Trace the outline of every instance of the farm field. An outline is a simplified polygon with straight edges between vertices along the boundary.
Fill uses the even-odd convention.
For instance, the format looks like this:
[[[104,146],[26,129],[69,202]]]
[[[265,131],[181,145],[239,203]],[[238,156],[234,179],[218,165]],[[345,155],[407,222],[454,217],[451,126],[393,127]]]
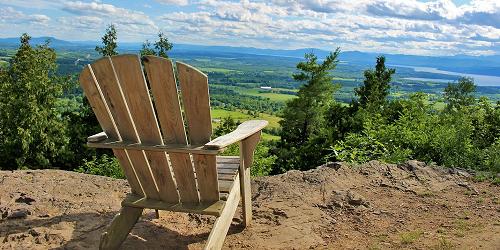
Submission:
[[[257,117],[250,115],[244,110],[226,110],[217,108],[213,108],[211,111],[213,127],[217,127],[222,119],[226,117],[232,117],[235,121],[239,122],[243,122],[249,120],[258,119],[266,120],[270,123],[266,128],[279,128],[279,123],[278,123],[281,119],[279,117],[264,113],[260,113]],[[263,140],[278,140],[279,136],[272,135],[267,133],[263,132],[262,137]]]

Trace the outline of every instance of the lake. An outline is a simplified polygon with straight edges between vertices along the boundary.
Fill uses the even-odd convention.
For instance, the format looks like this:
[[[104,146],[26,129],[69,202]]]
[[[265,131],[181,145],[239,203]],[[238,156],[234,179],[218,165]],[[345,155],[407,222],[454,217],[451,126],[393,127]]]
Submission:
[[[442,70],[436,69],[438,68],[426,67],[411,66],[403,65],[392,65],[398,67],[411,68],[417,72],[423,72],[441,74],[457,76],[469,77],[473,78],[476,85],[481,86],[500,86],[500,77],[496,76],[483,75],[473,74],[462,73]],[[402,78],[409,80],[427,81],[442,82],[452,82],[448,79],[432,78],[421,78],[411,77],[409,78]]]

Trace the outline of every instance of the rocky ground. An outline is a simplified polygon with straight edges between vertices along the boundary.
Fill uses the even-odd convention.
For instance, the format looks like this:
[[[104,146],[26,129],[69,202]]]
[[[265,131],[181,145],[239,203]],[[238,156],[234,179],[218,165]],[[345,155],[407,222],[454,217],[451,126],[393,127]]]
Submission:
[[[282,175],[258,178],[252,181],[254,219],[252,225],[245,229],[240,226],[239,214],[234,220],[224,245],[225,248],[270,249],[493,249],[500,249],[500,187],[487,182],[475,183],[466,172],[427,166],[414,160],[402,165],[382,164],[374,161],[360,166],[348,166],[344,164],[329,164],[307,172],[291,171]],[[125,181],[102,177],[55,170],[0,172],[0,249],[39,249],[56,248],[73,249],[96,248],[101,234],[119,208],[121,200],[129,189]],[[123,245],[123,249],[197,249],[202,247],[210,231],[214,217],[166,212],[161,212],[161,219],[155,219],[153,210],[146,210],[143,216]]]

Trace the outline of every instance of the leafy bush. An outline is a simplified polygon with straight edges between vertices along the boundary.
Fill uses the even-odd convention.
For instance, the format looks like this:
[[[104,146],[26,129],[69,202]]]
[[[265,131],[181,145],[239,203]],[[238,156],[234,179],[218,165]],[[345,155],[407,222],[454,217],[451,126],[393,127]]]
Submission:
[[[352,162],[364,162],[376,159],[394,163],[402,162],[411,159],[415,159],[428,162],[435,162],[439,165],[491,171],[496,173],[500,172],[500,148],[499,143],[500,133],[496,130],[485,128],[493,128],[492,122],[496,122],[500,115],[494,112],[494,107],[487,105],[476,105],[452,111],[447,110],[441,111],[433,109],[434,103],[428,101],[425,95],[415,94],[408,100],[401,102],[401,111],[398,118],[393,121],[389,121],[380,114],[363,115],[363,130],[358,133],[350,133],[343,139],[331,146],[332,153],[326,158]],[[497,138],[493,143],[489,142],[492,138]],[[358,113],[364,111],[359,109]]]
[[[83,165],[76,169],[77,172],[96,175],[106,176],[116,178],[124,179],[125,177],[123,172],[118,161],[115,157],[111,157],[105,154],[98,157],[98,158],[94,156],[91,161],[85,160],[84,161]]]

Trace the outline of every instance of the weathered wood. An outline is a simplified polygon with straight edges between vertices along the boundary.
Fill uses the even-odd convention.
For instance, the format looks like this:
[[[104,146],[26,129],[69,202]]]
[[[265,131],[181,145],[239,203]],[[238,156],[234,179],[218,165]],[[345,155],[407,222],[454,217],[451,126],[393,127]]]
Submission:
[[[219,200],[219,192],[218,179],[216,165],[216,155],[205,155],[193,154],[194,165],[196,170],[196,175],[199,189],[200,197],[200,202],[206,202],[215,201]]]
[[[177,61],[177,67],[179,82],[180,82],[181,92],[188,127],[190,144],[206,144],[210,139],[212,131],[208,85],[208,77],[200,71],[186,64]]]
[[[140,143],[161,145],[163,142],[159,126],[154,110],[139,58],[137,55],[120,55],[111,58],[112,63],[121,87],[134,124],[136,129],[138,138]],[[151,192],[145,195],[154,199],[160,199],[169,202],[178,202],[179,196],[169,168],[166,152],[160,152],[144,151],[147,158],[147,165],[151,172],[153,179],[152,183],[143,184],[143,186],[148,185]]]
[[[122,202],[122,206],[129,207],[146,208],[177,212],[193,213],[210,215],[219,216],[221,213],[226,203],[225,201],[220,201],[220,200],[208,203],[170,203],[159,200],[150,199],[142,197],[135,195],[128,195]]]
[[[239,156],[217,156],[217,162],[218,164],[222,163],[226,163],[239,164],[240,160]]]
[[[159,122],[160,122],[165,144],[181,144],[186,145],[187,141],[182,114],[181,111],[177,87],[174,74],[172,62],[167,59],[155,56],[146,56],[143,58],[144,66],[154,99]]]
[[[144,196],[145,194],[140,183],[136,173],[134,169],[128,153],[126,150],[120,149],[113,149],[113,152],[115,156],[118,160],[131,187],[132,193]]]
[[[99,123],[107,136],[108,137],[114,140],[121,140],[122,138],[117,128],[114,120],[112,116],[108,105],[99,86],[90,66],[88,64],[81,73],[79,78],[80,84],[97,118]],[[133,193],[144,195],[144,193],[134,169],[126,152],[122,149],[115,149],[113,151],[118,160],[131,187]]]
[[[88,138],[88,146],[112,148],[121,164],[133,191],[122,203],[123,208],[102,237],[100,247],[106,249],[114,249],[119,247],[145,208],[220,216],[216,221],[207,241],[206,249],[221,249],[240,199],[243,198],[243,224],[248,225],[251,219],[250,168],[253,162],[253,153],[260,138],[260,130],[267,125],[267,121],[251,121],[243,123],[233,132],[209,142],[212,133],[207,76],[190,66],[182,63],[177,63],[181,92],[189,138],[187,138],[171,61],[163,58],[148,56],[144,59],[145,67],[154,100],[154,107],[138,56],[133,55],[123,55],[99,60],[84,69],[80,77],[85,92],[89,97],[89,101],[104,131]],[[229,145],[240,140],[240,156],[215,156]]]
[[[144,59],[144,65],[151,88],[152,93],[155,100],[156,109],[164,138],[166,144],[178,144],[188,149],[185,128],[180,106],[178,92],[173,69],[172,62],[164,58],[153,56],[146,56]],[[199,202],[199,197],[192,163],[188,153],[192,153],[192,151],[175,150],[177,151],[166,151],[171,152],[170,157],[181,201],[184,202]]]
[[[203,145],[192,145],[172,144],[156,145],[152,145],[137,143],[109,140],[105,139],[105,140],[97,142],[87,142],[87,146],[95,148],[126,149],[138,150],[155,151],[161,151],[171,153],[182,153],[189,154],[187,153],[200,154],[215,155],[221,152],[221,150],[208,150],[203,148]]]
[[[218,176],[218,180],[234,180],[235,176],[236,176],[235,174],[231,174],[219,173]]]
[[[231,189],[232,189],[235,182],[235,180],[218,180],[219,185],[219,189],[221,193],[229,193]],[[239,181],[238,182],[239,184]]]
[[[126,238],[134,225],[142,214],[143,208],[127,207],[122,207],[119,213],[115,216],[110,225],[106,230],[101,236],[99,248],[105,250],[110,249],[118,249]]]
[[[235,184],[228,195],[226,203],[224,208],[222,212],[218,218],[217,218],[211,231],[204,249],[221,249],[225,240],[228,231],[237,208],[240,198],[240,189],[239,178],[236,178]]]
[[[259,131],[244,140],[240,142],[240,161],[239,172],[241,188],[242,203],[243,223],[244,226],[248,226],[250,224],[252,217],[251,192],[250,169],[253,163],[254,152],[257,145],[260,139],[261,131]]]
[[[127,104],[124,91],[122,87],[128,84],[123,84],[119,81],[124,77],[118,78],[118,74],[121,73],[116,71],[111,58],[105,57],[95,62],[90,66],[95,76],[96,82],[100,87],[104,98],[109,107],[110,113],[114,120],[122,140],[130,142],[141,143],[129,109]],[[159,194],[149,166],[147,157],[142,150],[127,150],[127,154],[145,195],[159,199]]]
[[[181,93],[185,111],[189,134],[189,140],[191,144],[202,144],[207,143],[210,139],[212,131],[208,84],[208,80],[207,76],[191,66],[177,62],[178,75],[181,89]],[[216,160],[215,156],[193,154],[193,161],[196,172],[198,188],[200,192],[200,200],[205,201],[214,201],[219,199],[219,192],[217,184],[217,179]]]
[[[89,142],[97,142],[102,141],[108,139],[108,137],[105,132],[101,132],[99,133],[88,137],[87,140]]]
[[[239,170],[236,168],[220,168],[222,169],[218,169],[218,173],[223,174],[234,174]]]
[[[243,140],[248,137],[263,129],[264,127],[268,125],[268,122],[264,120],[253,120],[249,121],[246,121],[241,124],[232,132],[228,134],[219,137],[205,144],[205,149],[219,149],[224,148],[236,142]]]

